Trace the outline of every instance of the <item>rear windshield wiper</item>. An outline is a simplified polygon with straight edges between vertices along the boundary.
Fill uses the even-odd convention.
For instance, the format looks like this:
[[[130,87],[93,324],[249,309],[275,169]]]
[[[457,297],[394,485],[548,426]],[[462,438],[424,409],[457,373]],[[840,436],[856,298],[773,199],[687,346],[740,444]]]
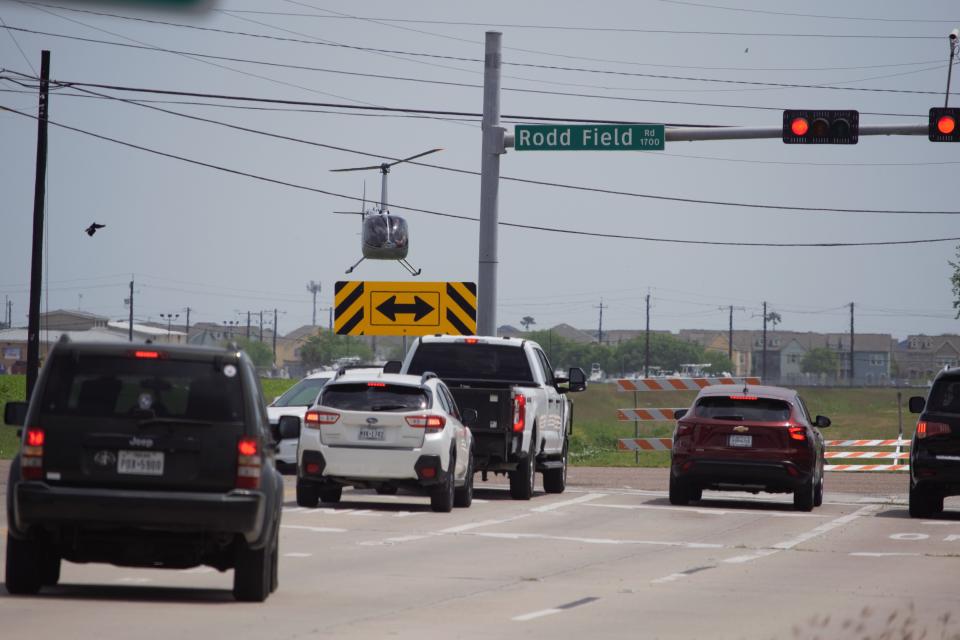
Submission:
[[[155,417],[142,420],[138,422],[138,426],[161,425],[182,425],[209,426],[215,423],[209,420],[201,420],[185,418],[163,418]]]
[[[714,419],[721,420],[742,421],[744,416],[737,415],[719,415],[711,417]]]
[[[375,412],[378,411],[391,411],[395,410],[406,409],[406,405],[392,404],[385,404],[381,405],[373,405],[370,410]]]

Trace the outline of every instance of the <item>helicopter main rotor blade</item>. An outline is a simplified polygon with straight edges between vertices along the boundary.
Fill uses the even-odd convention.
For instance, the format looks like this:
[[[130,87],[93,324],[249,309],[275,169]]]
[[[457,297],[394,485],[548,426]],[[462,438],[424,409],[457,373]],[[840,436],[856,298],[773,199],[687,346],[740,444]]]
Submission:
[[[380,169],[382,165],[374,165],[370,166],[358,167],[350,168],[334,169],[328,170],[331,172],[344,172],[365,170]]]
[[[334,211],[333,213],[337,214],[348,215],[367,215],[363,212],[345,211]]]
[[[418,158],[443,150],[442,148],[436,148],[420,153],[419,153],[403,159],[397,160],[388,164],[388,166],[392,166]]]

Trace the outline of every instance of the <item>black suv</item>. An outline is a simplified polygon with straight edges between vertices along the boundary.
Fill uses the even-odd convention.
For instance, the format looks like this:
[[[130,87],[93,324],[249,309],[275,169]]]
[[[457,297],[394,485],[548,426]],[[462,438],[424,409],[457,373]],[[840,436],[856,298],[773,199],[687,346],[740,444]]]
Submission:
[[[942,370],[935,379],[927,399],[917,396],[909,398],[909,407],[911,412],[920,414],[911,445],[910,470],[909,512],[912,517],[929,517],[943,511],[945,496],[960,495],[960,368]]]
[[[29,594],[58,582],[61,559],[76,562],[103,562],[121,566],[187,568],[205,564],[222,571],[234,568],[233,594],[240,601],[263,601],[277,586],[278,539],[283,497],[283,480],[274,467],[274,450],[260,384],[250,359],[239,349],[143,344],[83,344],[62,340],[55,345],[40,374],[30,402],[7,402],[4,418],[8,424],[23,425],[21,448],[11,465],[7,499],[6,588],[12,594]]]

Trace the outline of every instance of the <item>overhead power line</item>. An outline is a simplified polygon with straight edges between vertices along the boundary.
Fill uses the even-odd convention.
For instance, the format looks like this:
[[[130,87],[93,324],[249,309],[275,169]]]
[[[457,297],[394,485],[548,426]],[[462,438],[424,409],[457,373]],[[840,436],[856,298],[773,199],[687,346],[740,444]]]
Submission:
[[[940,24],[960,22],[960,18],[951,20],[947,18],[931,19],[903,18],[890,18],[866,16],[844,16],[787,12],[769,10],[734,7],[681,0],[657,0],[662,3],[736,12],[789,17],[793,18],[800,17],[807,18],[867,22],[908,23],[917,23]]]
[[[500,221],[498,224],[506,227],[586,237],[694,245],[753,247],[804,248],[827,248],[914,245],[959,241],[960,237],[932,238],[908,240],[853,242],[776,243],[772,242],[712,241],[663,238],[633,235],[594,232]],[[360,198],[238,170],[150,148],[49,120],[50,125],[83,134],[98,139],[175,160],[269,183],[353,201],[363,201]],[[389,203],[393,208],[453,219],[479,221],[473,217]],[[36,120],[37,116],[7,107],[0,106],[1,110]]]
[[[476,89],[482,89],[482,84],[438,80],[426,78],[359,72],[333,68],[275,62],[255,59],[224,56],[138,44],[125,43],[36,30],[6,25],[0,25],[7,30],[98,44],[213,60],[235,62],[280,68],[378,79]],[[943,95],[942,91],[844,86],[840,84],[809,84],[740,80],[618,71],[565,66],[504,62],[508,65],[539,69],[655,79],[763,87],[773,89],[805,89],[922,95]],[[503,91],[609,100],[636,101],[648,101],[632,97],[553,91],[512,87],[502,87]],[[844,81],[859,82],[942,68],[942,64],[938,63],[919,70],[883,76]],[[611,90],[636,90],[628,87],[605,87],[593,85],[575,85]],[[549,84],[570,85],[575,83],[545,82]]]

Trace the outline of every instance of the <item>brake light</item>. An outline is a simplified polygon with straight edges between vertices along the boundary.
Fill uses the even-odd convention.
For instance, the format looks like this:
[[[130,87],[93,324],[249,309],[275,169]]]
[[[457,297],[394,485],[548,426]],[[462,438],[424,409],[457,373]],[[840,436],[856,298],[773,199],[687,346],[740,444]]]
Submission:
[[[922,439],[951,433],[951,429],[949,425],[945,423],[922,421],[918,422],[916,432],[918,439]]]
[[[337,422],[340,416],[340,414],[332,412],[314,411],[309,411],[305,413],[304,424],[310,428],[319,428],[324,425],[331,425]]]
[[[789,434],[791,439],[797,441],[806,441],[807,439],[806,429],[804,427],[796,426],[792,426],[788,428]]]
[[[141,359],[156,359],[160,358],[160,353],[156,351],[135,351],[134,354],[135,357]]]
[[[445,417],[437,415],[420,415],[418,416],[407,416],[406,421],[411,427],[418,428],[424,428],[427,432],[436,431],[441,431],[445,427],[446,421]]]
[[[691,434],[693,430],[693,425],[690,424],[678,423],[676,431],[676,436],[683,436]]]
[[[741,401],[754,401],[758,399],[758,396],[748,395],[732,395],[728,397],[730,400]]]
[[[368,382],[367,385],[369,387],[386,387],[386,383],[380,382]]]
[[[517,394],[514,399],[513,431],[517,433],[524,431],[525,426],[526,396],[522,394]]]
[[[257,454],[258,450],[258,443],[256,439],[250,438],[242,438],[238,442],[237,472],[235,486],[240,489],[256,489],[260,487],[261,469],[261,461]]]
[[[471,345],[477,344],[479,343],[479,339],[477,338],[466,338],[464,342]]]
[[[35,427],[31,427],[27,430],[25,441],[21,455],[21,475],[24,480],[40,480],[43,476],[43,447],[45,440],[45,433],[42,428]]]

